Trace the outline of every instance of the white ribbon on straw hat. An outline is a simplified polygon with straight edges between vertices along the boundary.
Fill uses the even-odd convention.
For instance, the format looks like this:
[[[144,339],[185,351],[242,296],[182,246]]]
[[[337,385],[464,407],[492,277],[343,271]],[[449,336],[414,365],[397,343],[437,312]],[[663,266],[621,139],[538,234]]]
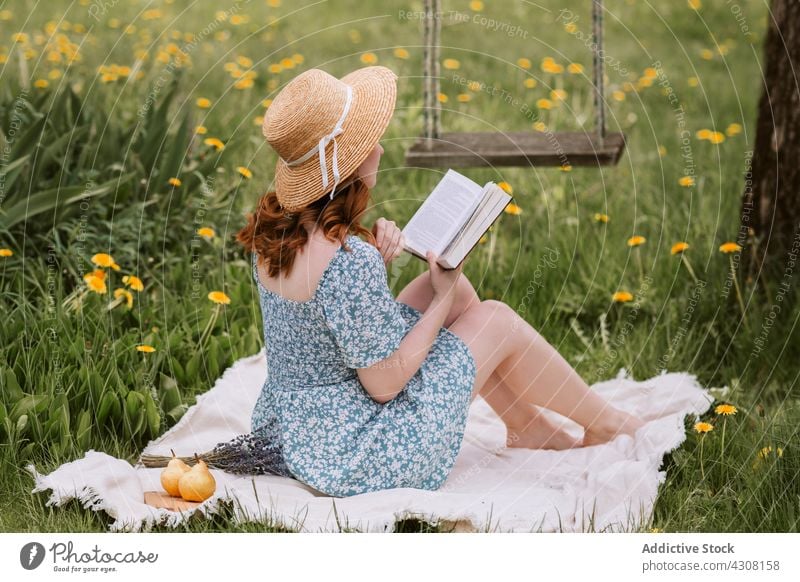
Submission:
[[[333,188],[329,196],[331,200],[334,198],[336,187],[340,181],[340,177],[338,163],[338,144],[335,137],[343,132],[342,125],[349,111],[352,100],[352,87],[346,84],[346,99],[343,111],[339,119],[336,123],[332,131],[321,138],[316,146],[311,149],[299,158],[292,161],[282,160],[289,166],[295,166],[304,162],[319,152],[319,160],[321,169],[323,189],[327,189],[328,181],[325,149],[329,142],[333,141],[332,167],[334,182]]]

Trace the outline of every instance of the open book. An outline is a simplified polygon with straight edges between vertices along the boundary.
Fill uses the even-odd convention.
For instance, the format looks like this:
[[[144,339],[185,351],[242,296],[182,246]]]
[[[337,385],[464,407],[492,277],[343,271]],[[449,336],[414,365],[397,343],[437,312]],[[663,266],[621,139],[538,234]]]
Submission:
[[[493,182],[488,182],[482,187],[470,179],[450,168],[402,231],[406,241],[405,250],[427,261],[426,254],[429,249],[438,255],[437,263],[445,269],[455,268],[472,249],[497,218],[511,199],[509,195]]]

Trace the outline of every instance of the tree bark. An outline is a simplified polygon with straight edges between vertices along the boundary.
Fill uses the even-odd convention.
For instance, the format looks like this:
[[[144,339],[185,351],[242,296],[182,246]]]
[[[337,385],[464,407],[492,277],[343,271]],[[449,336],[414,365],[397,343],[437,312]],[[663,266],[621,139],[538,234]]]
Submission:
[[[750,283],[764,277],[768,281],[779,284],[789,276],[795,287],[800,277],[800,259],[797,255],[800,242],[800,3],[796,0],[772,0],[771,11],[768,15],[768,29],[763,51],[765,66],[762,94],[759,102],[755,146],[752,156],[752,166],[746,169],[745,184],[737,242],[743,246],[742,269]]]

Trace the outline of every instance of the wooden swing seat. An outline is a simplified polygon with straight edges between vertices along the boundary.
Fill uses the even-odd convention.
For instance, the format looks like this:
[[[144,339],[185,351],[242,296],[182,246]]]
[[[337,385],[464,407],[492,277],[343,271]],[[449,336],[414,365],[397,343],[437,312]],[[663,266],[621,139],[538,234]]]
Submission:
[[[607,133],[601,143],[596,133],[588,132],[557,132],[553,133],[535,132],[443,132],[439,139],[430,139],[430,150],[426,145],[427,139],[421,136],[406,153],[405,163],[409,166],[430,168],[443,167],[520,166],[560,166],[564,164],[580,166],[617,165],[625,146],[625,138],[623,133]]]

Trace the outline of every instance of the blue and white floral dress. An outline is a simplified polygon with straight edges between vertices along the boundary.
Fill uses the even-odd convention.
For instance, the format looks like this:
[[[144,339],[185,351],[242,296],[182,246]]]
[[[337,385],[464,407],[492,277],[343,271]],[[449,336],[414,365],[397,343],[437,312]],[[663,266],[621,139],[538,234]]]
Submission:
[[[461,446],[476,372],[475,360],[465,343],[448,329],[442,327],[421,368],[394,399],[382,405],[373,399],[360,382],[355,369],[371,366],[392,354],[422,313],[396,300],[389,289],[385,265],[378,249],[354,235],[345,238],[350,251],[340,247],[326,268],[310,301],[301,302],[287,299],[263,287],[256,271],[257,255],[253,253],[253,275],[258,286],[263,320],[268,375],[251,415],[253,433],[274,438],[284,463],[284,473],[327,495],[340,497],[391,488],[406,487],[435,490],[442,485],[452,468]]]

